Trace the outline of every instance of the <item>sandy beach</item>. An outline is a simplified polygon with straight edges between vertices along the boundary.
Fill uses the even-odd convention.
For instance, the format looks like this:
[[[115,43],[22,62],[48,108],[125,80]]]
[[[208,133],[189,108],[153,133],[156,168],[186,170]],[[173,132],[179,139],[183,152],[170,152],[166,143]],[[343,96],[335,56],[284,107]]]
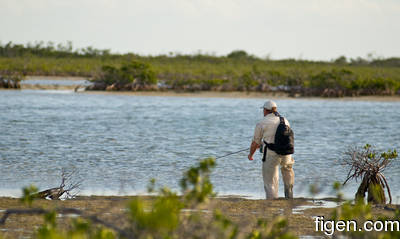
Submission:
[[[395,102],[400,102],[400,96],[365,96],[349,97],[335,98],[313,97],[293,97],[289,96],[289,94],[281,92],[267,92],[269,93],[261,92],[242,92],[238,91],[230,92],[208,91],[190,92],[164,91],[135,91],[137,92],[129,91],[83,91],[78,93],[89,94],[118,95],[148,96],[171,97],[185,97],[208,98],[238,98],[271,99],[292,99],[323,100],[331,100],[354,101],[372,101]]]

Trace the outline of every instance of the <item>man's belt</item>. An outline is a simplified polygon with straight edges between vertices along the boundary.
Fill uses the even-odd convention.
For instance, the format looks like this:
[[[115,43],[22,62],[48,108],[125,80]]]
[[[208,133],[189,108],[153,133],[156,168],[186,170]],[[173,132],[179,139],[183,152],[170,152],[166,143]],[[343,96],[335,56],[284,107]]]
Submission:
[[[264,163],[266,159],[267,149],[267,148],[273,151],[275,151],[275,144],[268,144],[264,139],[263,142],[265,146],[263,152],[263,156],[262,160]]]

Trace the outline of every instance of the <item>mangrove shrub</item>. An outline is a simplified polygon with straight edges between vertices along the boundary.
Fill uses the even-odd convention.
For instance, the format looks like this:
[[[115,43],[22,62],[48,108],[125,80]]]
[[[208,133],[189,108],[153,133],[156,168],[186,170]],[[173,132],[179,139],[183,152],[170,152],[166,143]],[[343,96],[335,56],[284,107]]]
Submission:
[[[350,167],[347,177],[343,185],[352,179],[361,179],[361,183],[356,193],[355,197],[356,201],[363,201],[367,192],[368,194],[368,202],[380,204],[385,204],[386,200],[384,188],[387,190],[390,204],[392,201],[391,192],[385,176],[384,177],[383,172],[398,155],[396,150],[391,150],[381,153],[373,149],[371,145],[367,144],[362,149],[356,148],[351,148],[344,154],[346,155],[342,162],[342,164]]]
[[[0,75],[0,88],[13,89],[17,89],[21,88],[20,83],[20,82],[23,78],[23,75],[16,73],[14,74],[8,74]]]
[[[391,204],[384,207],[386,212],[384,213],[374,213],[378,205],[366,204],[361,200],[353,202],[349,200],[344,202],[333,210],[330,220],[337,222],[342,221],[350,222],[346,225],[346,230],[339,230],[332,226],[331,228],[324,232],[330,238],[354,238],[361,239],[378,238],[393,239],[400,238],[400,225],[399,227],[400,210]],[[367,230],[363,226],[363,224],[368,221],[375,222],[378,229],[380,225],[387,225],[387,229],[381,230]],[[337,192],[337,198],[338,202],[342,202],[341,195],[342,195],[340,183],[336,182],[333,189]],[[351,222],[358,222],[356,223],[350,223]]]
[[[112,86],[114,90],[121,90],[123,89],[130,90],[134,88],[139,88],[143,89],[143,87],[151,85],[155,85],[157,82],[156,74],[151,68],[149,64],[137,61],[132,61],[123,64],[121,67],[106,65],[101,68],[101,73],[93,79],[93,82],[104,87]]]

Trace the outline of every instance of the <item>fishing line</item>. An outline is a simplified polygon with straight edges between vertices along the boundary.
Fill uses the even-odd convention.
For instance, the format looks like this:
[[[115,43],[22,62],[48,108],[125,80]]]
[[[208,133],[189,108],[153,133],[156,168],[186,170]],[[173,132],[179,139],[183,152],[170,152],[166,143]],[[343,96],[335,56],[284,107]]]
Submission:
[[[245,149],[244,149],[234,152],[221,156],[216,157],[215,159],[217,159],[229,156],[230,155],[231,155],[241,152],[249,150],[251,148],[247,148]]]

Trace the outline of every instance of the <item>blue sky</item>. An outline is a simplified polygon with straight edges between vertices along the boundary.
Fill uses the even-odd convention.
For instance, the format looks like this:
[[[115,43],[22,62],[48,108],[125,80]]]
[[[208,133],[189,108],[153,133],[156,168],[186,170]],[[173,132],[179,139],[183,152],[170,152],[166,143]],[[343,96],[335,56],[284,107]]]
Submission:
[[[167,54],[171,52],[190,54],[200,52],[219,55],[224,55],[234,50],[241,49],[260,57],[268,56],[273,59],[292,58],[300,59],[329,60],[342,55],[353,58],[364,57],[371,53],[376,57],[400,57],[400,0],[283,0],[277,1],[263,0],[0,0],[0,40],[3,44],[12,41],[16,43],[24,43],[40,41],[60,43],[73,42],[74,47],[82,47],[91,46],[102,49],[110,49],[114,52],[131,52],[147,55]]]

